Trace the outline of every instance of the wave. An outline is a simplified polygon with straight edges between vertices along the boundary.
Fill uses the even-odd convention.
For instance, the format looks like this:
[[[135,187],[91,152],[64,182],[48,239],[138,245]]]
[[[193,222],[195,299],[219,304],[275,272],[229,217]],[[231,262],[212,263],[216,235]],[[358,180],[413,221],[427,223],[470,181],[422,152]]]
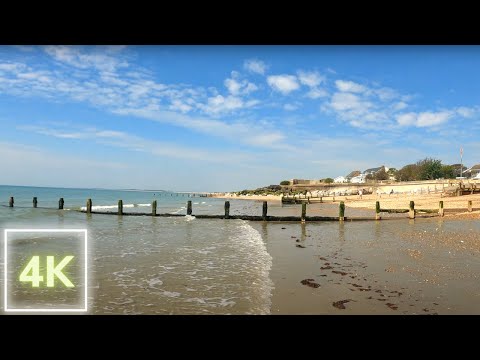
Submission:
[[[118,204],[116,205],[102,205],[92,206],[92,210],[103,210],[114,209],[118,209]],[[128,208],[145,207],[149,207],[152,205],[150,204],[125,204],[124,203],[123,208]],[[79,208],[84,211],[86,210],[86,206]]]

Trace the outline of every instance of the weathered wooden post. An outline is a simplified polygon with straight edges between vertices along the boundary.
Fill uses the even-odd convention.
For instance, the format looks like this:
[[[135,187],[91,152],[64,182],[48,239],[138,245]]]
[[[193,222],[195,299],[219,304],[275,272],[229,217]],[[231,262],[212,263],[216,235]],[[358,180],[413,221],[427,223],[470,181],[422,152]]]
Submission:
[[[14,197],[10,197],[9,202],[9,207],[14,207]]]
[[[444,205],[443,201],[439,201],[439,216],[443,217],[444,215]]]
[[[306,213],[307,205],[304,201],[302,204],[301,221],[301,222],[305,222],[306,217]]]
[[[192,202],[191,200],[187,202],[187,215],[191,215],[192,213]]]
[[[376,211],[375,218],[376,220],[380,220],[381,218],[380,214],[381,210],[379,201],[376,201]]]
[[[152,203],[152,216],[156,216],[157,210],[157,202],[155,199]]]
[[[38,197],[33,197],[33,208],[37,208],[37,202],[38,204],[37,198]]]
[[[224,210],[225,208],[225,219],[229,219],[230,203],[229,201],[225,201]]]
[[[414,205],[414,201],[410,201],[409,210],[409,218],[411,219],[415,219],[415,212]]]
[[[62,210],[64,207],[64,200],[65,199],[61,198],[59,200],[59,210]]]
[[[262,214],[262,218],[265,222],[267,219],[267,210],[268,208],[267,201],[264,201],[263,203]]]
[[[91,213],[92,209],[92,201],[91,199],[87,199],[86,210],[87,213]]]
[[[472,212],[472,200],[469,200],[468,203],[468,212]]]
[[[118,215],[123,215],[123,200],[118,200]]]
[[[345,206],[344,201],[340,201],[339,208],[339,221],[344,221],[345,217]]]

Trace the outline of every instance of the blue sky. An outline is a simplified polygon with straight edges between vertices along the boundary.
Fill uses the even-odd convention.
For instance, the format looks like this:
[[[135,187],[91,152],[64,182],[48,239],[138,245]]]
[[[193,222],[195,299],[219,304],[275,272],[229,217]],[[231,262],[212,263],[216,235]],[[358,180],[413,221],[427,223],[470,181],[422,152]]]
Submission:
[[[285,179],[333,177],[381,165],[398,168],[428,156],[439,158],[445,163],[459,163],[459,147],[464,148],[464,165],[480,164],[480,47],[448,46],[106,46],[1,46],[0,55],[0,184],[79,187],[138,188],[204,191],[227,191],[276,184]]]

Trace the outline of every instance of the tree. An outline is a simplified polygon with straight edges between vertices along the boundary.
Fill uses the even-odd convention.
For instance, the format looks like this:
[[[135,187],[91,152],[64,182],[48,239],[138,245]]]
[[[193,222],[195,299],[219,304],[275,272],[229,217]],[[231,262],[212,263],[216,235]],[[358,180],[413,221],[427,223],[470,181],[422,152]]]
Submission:
[[[374,178],[377,180],[388,180],[389,178],[389,176],[387,172],[386,172],[384,167],[383,166],[380,170],[375,173]]]
[[[280,185],[290,185],[290,181],[286,180],[282,181],[281,180]]]
[[[420,180],[430,180],[437,179],[443,176],[442,171],[442,167],[441,160],[430,158],[426,158],[419,161],[416,164],[419,170],[419,176]]]
[[[325,178],[323,181],[326,183],[333,183],[334,181],[334,179],[330,178]]]
[[[456,174],[455,175],[455,170],[454,166],[448,165],[442,165],[441,171],[442,173],[442,177],[446,179],[454,179]]]
[[[368,174],[365,176],[365,180],[374,180],[375,178],[373,174]]]
[[[419,169],[417,164],[410,164],[403,167],[401,168],[403,169],[398,170],[396,174],[397,180],[402,181],[412,181],[419,180]]]

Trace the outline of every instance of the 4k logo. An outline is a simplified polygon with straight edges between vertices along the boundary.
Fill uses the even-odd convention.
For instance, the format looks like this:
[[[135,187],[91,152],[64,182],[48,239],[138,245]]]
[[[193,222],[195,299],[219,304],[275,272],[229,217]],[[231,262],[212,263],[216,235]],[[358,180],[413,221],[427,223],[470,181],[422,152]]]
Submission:
[[[57,277],[66,287],[71,288],[75,286],[62,271],[67,264],[75,257],[73,256],[67,256],[63,258],[57,266],[55,266],[55,256],[46,256],[46,287],[54,287],[55,283],[55,277]],[[33,256],[32,258],[21,273],[18,279],[22,282],[31,282],[33,287],[40,287],[40,283],[44,281],[44,276],[40,275],[40,256]]]
[[[53,312],[57,313],[78,312],[87,312],[89,299],[88,294],[88,248],[87,229],[53,229],[4,229],[3,255],[1,260],[3,281],[0,282],[4,289],[0,292],[3,296],[3,312],[21,312],[40,313]]]

